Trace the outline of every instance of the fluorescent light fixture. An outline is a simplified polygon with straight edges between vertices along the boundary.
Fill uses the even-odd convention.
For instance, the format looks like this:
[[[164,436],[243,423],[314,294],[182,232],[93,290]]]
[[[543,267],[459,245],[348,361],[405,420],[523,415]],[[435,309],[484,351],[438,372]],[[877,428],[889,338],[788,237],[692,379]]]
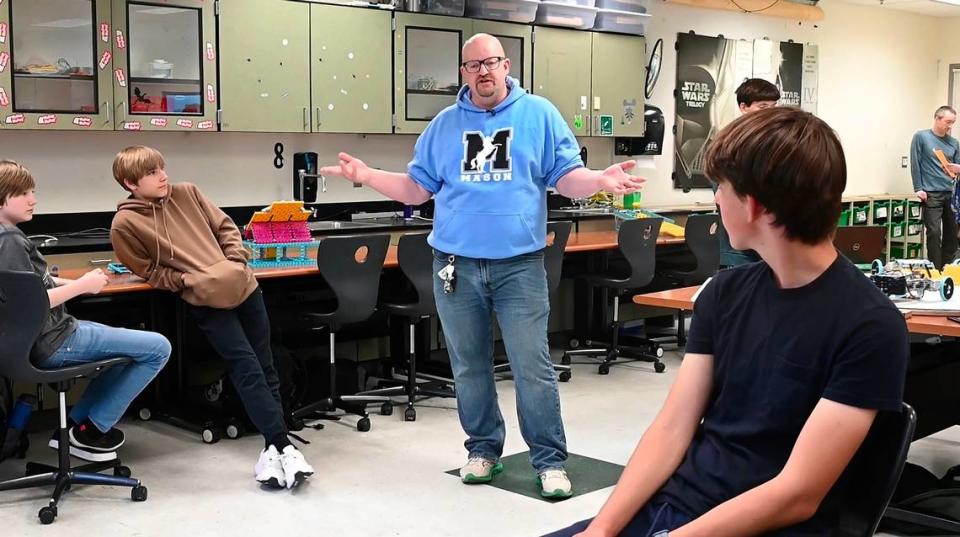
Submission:
[[[85,19],[81,18],[74,18],[70,19],[61,19],[31,24],[35,27],[52,28],[75,28],[87,26],[92,26],[92,21],[88,18]]]
[[[179,13],[183,12],[188,10],[182,8],[164,7],[151,7],[144,9],[135,9],[135,13],[144,14],[163,15]]]
[[[956,6],[960,6],[960,0],[932,0],[939,3],[951,5]]]

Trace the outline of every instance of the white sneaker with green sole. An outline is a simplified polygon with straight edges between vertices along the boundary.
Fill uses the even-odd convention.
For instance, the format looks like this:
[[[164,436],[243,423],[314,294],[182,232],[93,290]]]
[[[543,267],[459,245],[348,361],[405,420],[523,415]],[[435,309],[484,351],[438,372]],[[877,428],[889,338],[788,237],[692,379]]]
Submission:
[[[572,496],[572,485],[565,470],[561,469],[550,469],[539,473],[538,478],[538,482],[541,488],[541,496],[548,498],[567,498]]]
[[[477,456],[475,457],[470,457],[467,462],[460,470],[461,481],[468,484],[488,483],[492,480],[493,476],[503,471],[502,463],[482,457]]]

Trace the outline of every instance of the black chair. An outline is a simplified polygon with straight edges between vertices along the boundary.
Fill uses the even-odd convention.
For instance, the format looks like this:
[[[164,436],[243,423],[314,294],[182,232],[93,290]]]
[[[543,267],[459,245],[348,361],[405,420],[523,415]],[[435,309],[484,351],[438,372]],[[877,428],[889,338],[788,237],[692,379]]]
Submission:
[[[546,272],[548,285],[548,293],[552,302],[561,280],[562,267],[565,249],[571,232],[572,222],[568,221],[557,221],[547,223],[547,245],[544,251],[544,264]],[[558,377],[561,382],[568,382],[573,375],[570,364],[554,364],[554,369],[559,373]],[[509,372],[510,368],[509,363],[494,365],[494,374]]]
[[[357,429],[364,432],[370,430],[370,422],[366,408],[366,404],[391,402],[388,397],[363,395],[338,395],[337,383],[335,347],[337,332],[345,326],[365,321],[375,312],[378,296],[378,285],[389,244],[390,236],[385,234],[369,235],[341,236],[324,238],[318,246],[317,264],[320,275],[334,295],[334,301],[325,311],[301,313],[301,317],[311,323],[329,331],[329,396],[325,399],[308,404],[292,412],[292,417],[296,424],[305,419],[318,419],[339,420],[341,416],[329,413],[339,409],[358,416]],[[323,425],[313,426],[318,429]]]
[[[619,320],[619,308],[620,296],[631,290],[645,287],[653,281],[655,275],[656,245],[662,220],[658,218],[644,218],[623,221],[618,233],[618,249],[627,262],[626,275],[614,267],[607,274],[588,275],[586,279],[590,286],[609,289],[614,292],[613,321],[611,325],[611,338],[606,348],[594,348],[569,350],[564,353],[560,364],[569,365],[572,357],[589,357],[600,358],[599,374],[609,374],[610,364],[623,357],[636,360],[652,362],[656,372],[661,373],[665,370],[665,365],[660,359],[663,355],[663,350],[657,342],[634,337],[631,346],[619,345],[619,333],[622,326]]]
[[[905,402],[900,412],[880,412],[862,445],[854,456],[845,472],[849,474],[849,491],[842,504],[838,526],[831,535],[835,537],[869,537],[874,535],[882,518],[891,514],[888,506],[899,481],[913,437],[917,419],[915,411]]]
[[[128,363],[130,358],[111,358],[85,364],[56,369],[38,369],[30,360],[31,349],[49,313],[48,296],[41,279],[32,272],[0,272],[0,347],[0,374],[17,381],[55,386],[59,397],[59,434],[58,463],[56,467],[32,463],[27,463],[27,476],[0,483],[0,491],[47,486],[54,486],[54,491],[48,505],[42,508],[38,514],[42,524],[50,524],[56,519],[59,502],[64,492],[74,485],[97,485],[131,487],[131,498],[135,501],[146,501],[147,489],[139,480],[130,478],[130,470],[117,460],[74,467],[70,466],[66,402],[65,394],[77,378],[94,376],[106,368]],[[114,473],[113,477],[96,472],[111,468]]]
[[[407,397],[407,407],[404,412],[404,421],[416,421],[416,411],[414,404],[418,397],[446,397],[451,398],[456,396],[452,388],[454,380],[416,372],[416,328],[420,322],[428,320],[437,314],[433,291],[433,251],[427,240],[429,233],[413,233],[401,235],[398,244],[398,260],[401,271],[413,289],[413,296],[401,301],[382,301],[380,307],[390,315],[407,319],[409,327],[409,351],[405,375],[400,384],[362,392],[357,395],[388,396],[403,395]],[[392,404],[386,402],[381,410],[382,415],[392,415]],[[381,385],[396,382],[396,380],[381,381]]]

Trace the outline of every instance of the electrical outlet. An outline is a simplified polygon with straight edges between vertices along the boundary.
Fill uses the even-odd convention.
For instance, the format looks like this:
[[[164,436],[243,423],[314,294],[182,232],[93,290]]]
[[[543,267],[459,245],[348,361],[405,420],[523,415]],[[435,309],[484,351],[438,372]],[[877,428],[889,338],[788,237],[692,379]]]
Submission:
[[[362,184],[360,183],[353,183],[353,188],[361,188],[362,186]]]
[[[909,161],[907,156],[902,156],[901,159],[901,167],[903,168],[907,168],[909,164],[908,163]]]

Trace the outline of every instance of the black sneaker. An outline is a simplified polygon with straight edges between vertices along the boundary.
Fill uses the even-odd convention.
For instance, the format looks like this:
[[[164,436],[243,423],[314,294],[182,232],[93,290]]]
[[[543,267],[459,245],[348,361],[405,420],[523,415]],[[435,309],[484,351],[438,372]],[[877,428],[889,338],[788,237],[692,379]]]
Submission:
[[[79,426],[73,426],[68,431],[69,455],[91,462],[107,462],[115,460],[117,457],[116,451],[97,451],[90,447],[74,445],[74,430]],[[48,444],[49,447],[55,450],[59,450],[59,428],[53,432]],[[116,431],[119,435],[121,445],[123,441],[123,433],[116,429],[112,429],[111,432]],[[101,437],[105,437],[111,433],[105,435],[96,431]],[[95,429],[95,427],[87,426]]]
[[[102,453],[113,452],[123,445],[125,438],[123,432],[116,428],[112,428],[105,433],[101,433],[93,424],[86,420],[84,422],[69,429],[68,433],[71,446]]]

